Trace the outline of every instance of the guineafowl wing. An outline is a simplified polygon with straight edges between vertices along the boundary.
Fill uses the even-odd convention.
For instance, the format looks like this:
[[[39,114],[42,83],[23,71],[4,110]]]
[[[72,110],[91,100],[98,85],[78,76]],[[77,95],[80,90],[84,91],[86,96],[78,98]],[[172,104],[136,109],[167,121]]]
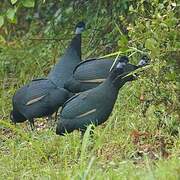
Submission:
[[[25,102],[24,100],[25,105],[30,105],[39,101],[48,95],[52,90],[56,88],[56,86],[50,81],[46,79],[41,79],[39,80],[33,81],[26,86],[27,87],[26,90]]]
[[[54,90],[58,88],[50,81],[46,79],[42,79],[38,80],[32,81],[30,83],[24,86],[16,92],[16,93],[13,98],[13,107],[14,107],[22,114],[28,119],[35,117],[40,117],[45,116],[51,114],[55,111],[54,108],[54,107],[50,100],[52,98],[48,98],[50,93],[55,91]]]
[[[61,117],[69,119],[74,118],[79,118],[87,115],[92,114],[96,112],[97,105],[98,105],[97,103],[93,103],[93,99],[94,100],[92,91],[87,91],[82,93],[74,96],[66,102],[62,108],[61,113]]]
[[[86,60],[78,64],[75,68],[73,72],[73,76],[65,83],[64,87],[70,91],[73,92],[80,92],[88,90],[98,86],[100,84],[107,78],[110,68],[113,63],[113,59],[108,59],[98,58],[100,59],[95,58],[93,59]]]
[[[75,69],[73,73],[73,75],[77,80],[84,81],[91,80],[92,82],[96,82],[100,80],[98,79],[102,79],[102,81],[100,83],[107,77],[111,66],[112,65],[114,60],[112,59],[89,59],[91,60],[84,61],[78,65]]]

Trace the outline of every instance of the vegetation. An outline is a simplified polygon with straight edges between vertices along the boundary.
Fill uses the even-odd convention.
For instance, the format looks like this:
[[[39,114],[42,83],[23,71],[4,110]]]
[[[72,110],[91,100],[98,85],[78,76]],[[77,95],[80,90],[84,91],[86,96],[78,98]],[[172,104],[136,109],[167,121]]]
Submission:
[[[13,0],[9,1],[3,0],[0,4],[0,81],[1,85],[0,114],[0,179],[119,179],[180,179],[180,144],[179,99],[178,95],[180,46],[179,17],[180,13],[178,1],[168,0],[144,0],[138,1],[130,0],[114,1],[106,0],[78,1],[62,0],[47,1],[23,0]],[[63,53],[72,36],[75,23],[83,19],[87,24],[87,29],[83,36],[83,59],[90,57],[98,57],[110,54],[116,56],[122,54],[128,55],[133,63],[137,63],[142,54],[147,54],[151,60],[151,67],[141,74],[138,80],[128,84],[122,88],[113,112],[107,122],[95,129],[95,139],[91,141],[87,132],[81,145],[79,132],[77,132],[61,137],[55,135],[53,127],[50,128],[43,118],[36,121],[37,131],[31,132],[26,124],[12,125],[9,118],[9,113],[12,107],[11,100],[15,91],[24,84],[34,78],[46,76],[49,71],[56,61]]]

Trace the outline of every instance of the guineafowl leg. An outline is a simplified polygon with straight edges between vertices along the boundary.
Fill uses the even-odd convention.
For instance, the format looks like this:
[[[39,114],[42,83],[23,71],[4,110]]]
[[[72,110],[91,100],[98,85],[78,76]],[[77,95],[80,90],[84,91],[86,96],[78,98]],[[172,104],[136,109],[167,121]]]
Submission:
[[[15,127],[17,127],[17,123],[15,122],[13,123]]]
[[[32,118],[33,119],[29,119],[30,126],[32,131],[33,131],[35,126],[34,123],[34,119]]]
[[[57,121],[58,115],[58,109],[55,113],[55,121]]]

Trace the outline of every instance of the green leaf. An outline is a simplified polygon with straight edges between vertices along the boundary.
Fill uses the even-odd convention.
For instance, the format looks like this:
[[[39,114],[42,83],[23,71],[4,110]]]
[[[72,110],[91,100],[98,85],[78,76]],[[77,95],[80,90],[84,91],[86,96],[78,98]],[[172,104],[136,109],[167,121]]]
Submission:
[[[16,15],[15,17],[16,13],[16,9],[9,8],[7,12],[6,13],[7,18],[9,19],[11,23],[16,23]]]
[[[180,42],[175,42],[175,48],[180,49]]]
[[[118,40],[118,45],[119,47],[123,47],[123,48],[127,47],[128,43],[128,40],[126,36],[125,35],[121,35],[119,41]]]
[[[5,43],[6,41],[2,35],[0,35],[0,43]]]
[[[2,27],[4,23],[4,17],[2,16],[0,16],[0,27]]]
[[[151,38],[147,39],[145,43],[145,47],[150,50],[154,50],[158,45],[157,41],[155,39]]]
[[[23,0],[22,2],[23,6],[29,8],[34,7],[35,3],[35,0]]]
[[[14,5],[17,1],[18,0],[11,0],[11,3]]]
[[[68,8],[64,11],[68,14],[72,13],[73,12],[73,8],[71,7]]]
[[[177,74],[174,72],[168,72],[166,75],[166,79],[173,81],[175,81],[177,77]]]
[[[152,57],[154,57],[159,56],[160,52],[159,44],[155,39],[151,38],[150,38],[146,40],[145,45],[146,49],[149,49],[151,52]]]

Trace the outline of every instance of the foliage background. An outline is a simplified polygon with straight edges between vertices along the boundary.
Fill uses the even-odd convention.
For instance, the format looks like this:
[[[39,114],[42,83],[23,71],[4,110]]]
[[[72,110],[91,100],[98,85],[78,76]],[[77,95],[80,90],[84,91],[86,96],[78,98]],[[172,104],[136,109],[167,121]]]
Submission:
[[[142,0],[138,1],[130,0],[115,1],[105,0],[76,0],[44,0],[40,1],[30,0],[1,0],[0,5],[0,81],[1,85],[0,114],[0,171],[2,179],[58,179],[59,177],[69,179],[149,179],[178,179],[180,175],[180,167],[179,154],[180,144],[179,135],[180,131],[179,120],[179,70],[180,44],[179,21],[180,5],[178,1],[164,0]],[[38,77],[46,76],[51,68],[63,53],[73,35],[74,26],[80,20],[84,20],[87,25],[87,29],[83,36],[83,59],[91,57],[98,57],[113,53],[129,55],[132,63],[137,63],[142,54],[146,54],[150,57],[152,66],[138,80],[123,87],[120,93],[112,115],[106,123],[95,130],[95,139],[92,143],[88,137],[88,131],[81,145],[78,131],[63,137],[56,137],[53,128],[48,128],[47,124],[41,119],[37,123],[37,131],[32,133],[25,124],[15,127],[9,123],[9,113],[11,109],[11,99],[16,89],[32,79]]]

